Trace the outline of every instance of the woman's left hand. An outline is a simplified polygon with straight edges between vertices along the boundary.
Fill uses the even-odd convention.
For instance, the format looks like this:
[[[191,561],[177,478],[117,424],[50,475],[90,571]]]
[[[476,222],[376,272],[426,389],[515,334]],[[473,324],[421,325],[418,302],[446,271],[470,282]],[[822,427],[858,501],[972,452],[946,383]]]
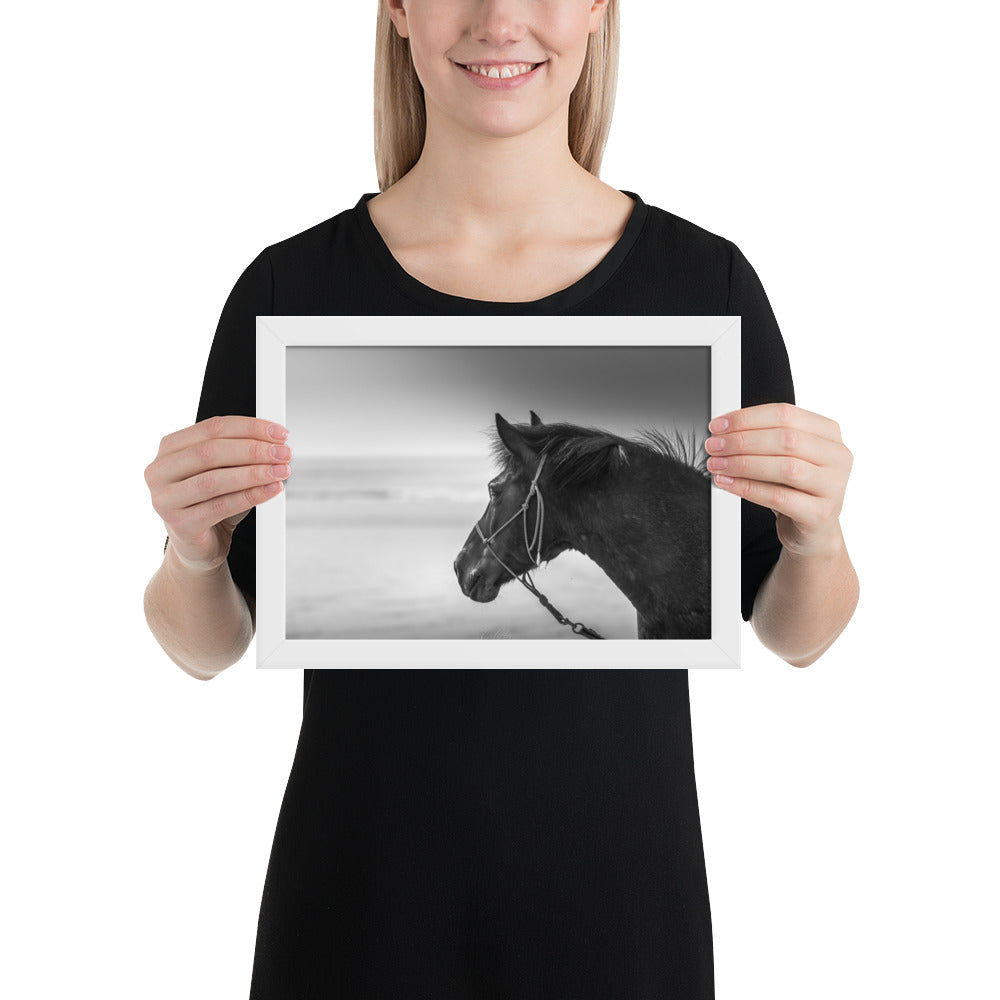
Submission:
[[[714,434],[704,444],[710,456],[707,465],[719,487],[772,510],[776,516],[776,532],[783,546],[796,556],[830,553],[842,544],[839,517],[854,456],[842,442],[839,425],[831,419],[788,403],[769,403],[732,411],[713,419],[708,426]]]

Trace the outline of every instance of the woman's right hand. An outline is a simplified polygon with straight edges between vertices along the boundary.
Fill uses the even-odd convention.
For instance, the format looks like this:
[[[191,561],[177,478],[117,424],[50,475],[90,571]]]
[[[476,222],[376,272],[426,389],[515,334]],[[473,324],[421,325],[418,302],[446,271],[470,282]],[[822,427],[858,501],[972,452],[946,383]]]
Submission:
[[[284,443],[289,432],[276,423],[261,419],[237,415],[211,417],[162,438],[156,458],[145,468],[145,479],[151,493],[153,507],[162,518],[176,555],[186,567],[196,572],[212,572],[228,557],[233,531],[253,507],[280,493],[282,480],[288,477],[291,449]]]

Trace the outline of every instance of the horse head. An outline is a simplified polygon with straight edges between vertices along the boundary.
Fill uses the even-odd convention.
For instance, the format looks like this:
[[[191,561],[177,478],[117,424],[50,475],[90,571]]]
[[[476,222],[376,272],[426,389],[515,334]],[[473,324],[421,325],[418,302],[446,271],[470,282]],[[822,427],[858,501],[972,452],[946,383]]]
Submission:
[[[496,412],[495,420],[498,439],[507,453],[504,469],[488,483],[489,500],[484,513],[469,534],[453,565],[461,588],[466,596],[481,603],[496,599],[502,585],[552,558],[567,546],[552,542],[556,525],[556,512],[545,504],[552,499],[546,488],[548,480],[544,468],[545,454],[533,446],[518,428],[525,425],[513,425]],[[534,411],[530,411],[530,428],[539,426],[543,423]]]

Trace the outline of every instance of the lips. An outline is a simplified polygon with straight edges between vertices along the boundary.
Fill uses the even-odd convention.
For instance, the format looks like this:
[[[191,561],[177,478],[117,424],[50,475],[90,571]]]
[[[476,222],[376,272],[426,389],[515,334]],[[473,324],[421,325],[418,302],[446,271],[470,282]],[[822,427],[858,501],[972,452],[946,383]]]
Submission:
[[[472,82],[481,88],[496,90],[506,90],[521,86],[536,77],[545,62],[534,63],[526,61],[522,62],[507,61],[503,62],[489,61],[476,63],[462,64],[454,61],[454,65]],[[516,68],[523,71],[507,75],[499,75],[506,68]],[[468,65],[488,69],[492,76],[477,69],[469,69]],[[529,70],[524,71],[527,66],[533,67]]]
[[[471,63],[466,64],[458,63],[461,67],[475,71],[479,71],[483,75],[516,75],[533,70],[540,62],[523,61],[493,62]]]

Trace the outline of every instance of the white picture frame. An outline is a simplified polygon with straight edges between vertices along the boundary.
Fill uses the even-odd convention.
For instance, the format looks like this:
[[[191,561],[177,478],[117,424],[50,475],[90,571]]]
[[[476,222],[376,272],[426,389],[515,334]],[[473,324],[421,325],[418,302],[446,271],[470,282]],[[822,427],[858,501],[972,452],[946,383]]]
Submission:
[[[732,668],[740,666],[741,499],[710,484],[711,526],[711,638],[694,639],[587,638],[567,627],[559,631],[565,642],[548,638],[464,638],[421,633],[385,637],[376,626],[368,636],[303,638],[290,626],[288,593],[296,590],[302,570],[289,581],[288,505],[305,460],[300,454],[302,419],[296,436],[294,385],[289,389],[289,350],[296,348],[323,348],[323,353],[290,357],[347,359],[344,348],[436,348],[438,360],[472,348],[561,349],[563,359],[592,347],[614,348],[614,358],[630,348],[709,348],[708,395],[703,408],[703,426],[695,429],[699,449],[708,434],[709,418],[741,407],[740,317],[642,316],[631,317],[565,316],[474,317],[454,316],[258,316],[256,331],[256,414],[289,427],[293,459],[284,491],[256,508],[256,663],[258,668],[563,668]],[[546,568],[557,564],[558,558],[531,571],[532,582],[567,619],[578,621],[572,600],[546,585]],[[370,385],[370,403],[332,425],[348,434],[351,420],[368,425],[370,408],[379,409],[378,384]],[[522,592],[552,626],[560,626],[526,589],[509,576],[493,604],[498,604],[508,589]],[[442,385],[427,385],[419,411],[413,406],[407,413],[429,413],[443,395]],[[395,620],[389,611],[380,617],[377,596],[370,604],[374,622]],[[512,422],[527,422],[526,412],[504,414]],[[493,417],[493,403],[483,398],[483,413]],[[420,528],[408,528],[401,536],[414,539]],[[400,426],[399,413],[384,423]],[[615,389],[621,398],[628,395],[628,386]],[[483,508],[490,501],[483,481]],[[393,354],[382,351],[373,357],[389,359]]]

